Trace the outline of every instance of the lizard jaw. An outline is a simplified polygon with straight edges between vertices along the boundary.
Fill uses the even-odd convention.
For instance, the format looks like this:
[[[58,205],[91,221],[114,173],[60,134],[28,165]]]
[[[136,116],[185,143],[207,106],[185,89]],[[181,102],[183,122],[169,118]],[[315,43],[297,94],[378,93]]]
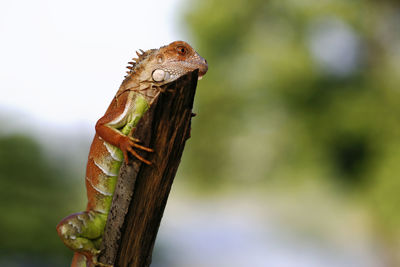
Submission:
[[[199,58],[199,59],[196,63],[198,67],[199,71],[198,76],[198,80],[201,80],[206,73],[207,73],[208,69],[208,65],[207,61],[198,54],[196,52],[197,58]]]
[[[205,74],[206,74],[208,69],[208,65],[206,61],[204,60],[205,61],[204,65],[203,63],[199,69],[198,78],[198,80],[201,80]]]

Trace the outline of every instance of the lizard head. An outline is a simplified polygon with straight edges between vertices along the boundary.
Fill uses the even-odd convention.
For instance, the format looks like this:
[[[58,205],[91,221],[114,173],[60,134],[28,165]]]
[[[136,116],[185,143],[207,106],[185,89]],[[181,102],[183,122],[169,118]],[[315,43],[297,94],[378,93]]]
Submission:
[[[141,80],[148,80],[155,82],[159,85],[165,84],[175,80],[189,72],[199,69],[199,79],[201,79],[208,69],[207,61],[203,58],[187,43],[183,41],[175,41],[166,46],[164,46],[158,49],[153,49],[145,51],[137,52],[138,58],[133,60],[137,62],[130,62],[133,66],[128,68],[132,69],[133,72],[140,70]]]
[[[199,69],[199,80],[206,73],[208,69],[208,65],[206,60],[199,55],[189,44],[183,41],[175,41],[168,45],[160,48],[157,52],[156,56],[156,67],[152,74],[153,81],[164,81],[169,82],[175,80],[181,76],[187,73],[196,69]]]

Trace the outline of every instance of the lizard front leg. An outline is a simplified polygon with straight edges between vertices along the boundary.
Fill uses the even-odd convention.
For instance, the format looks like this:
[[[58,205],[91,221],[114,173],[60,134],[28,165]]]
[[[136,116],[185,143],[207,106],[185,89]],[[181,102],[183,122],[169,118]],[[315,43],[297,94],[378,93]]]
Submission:
[[[128,121],[128,116],[122,116],[125,114],[120,114],[121,112],[114,111],[110,111],[97,122],[96,127],[96,132],[102,139],[110,144],[115,146],[119,148],[122,152],[126,163],[129,163],[128,153],[132,154],[135,157],[141,161],[149,165],[152,163],[145,159],[136,152],[135,149],[138,149],[149,152],[153,152],[153,150],[139,144],[141,142],[137,139],[133,138],[130,134],[135,125],[132,122]],[[144,114],[145,110],[135,116],[140,117]],[[114,120],[113,118],[119,118]]]

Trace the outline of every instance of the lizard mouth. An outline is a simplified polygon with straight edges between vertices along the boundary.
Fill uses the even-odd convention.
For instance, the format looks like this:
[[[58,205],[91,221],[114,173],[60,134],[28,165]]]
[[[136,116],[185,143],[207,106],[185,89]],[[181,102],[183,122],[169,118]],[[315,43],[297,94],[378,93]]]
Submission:
[[[196,52],[195,59],[196,60],[190,60],[190,64],[191,63],[193,67],[197,68],[199,70],[198,75],[198,80],[201,80],[203,76],[207,73],[208,69],[208,65],[207,60],[206,60],[197,53]]]
[[[199,69],[198,80],[201,80],[206,73],[207,73],[208,69],[208,65],[206,60],[202,58],[202,61]]]

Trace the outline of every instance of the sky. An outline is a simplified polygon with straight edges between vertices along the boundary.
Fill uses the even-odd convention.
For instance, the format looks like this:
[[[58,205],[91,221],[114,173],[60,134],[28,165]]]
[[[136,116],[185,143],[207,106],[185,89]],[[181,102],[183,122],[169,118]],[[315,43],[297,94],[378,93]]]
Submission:
[[[76,124],[93,125],[104,113],[124,77],[127,63],[134,56],[137,49],[157,48],[176,40],[185,40],[185,36],[182,34],[184,27],[178,27],[180,6],[180,0],[134,1],[92,1],[84,1],[16,0],[16,1],[0,1],[0,34],[1,38],[0,61],[0,117],[16,116],[22,121],[28,120],[40,124],[57,127],[71,127]]]

